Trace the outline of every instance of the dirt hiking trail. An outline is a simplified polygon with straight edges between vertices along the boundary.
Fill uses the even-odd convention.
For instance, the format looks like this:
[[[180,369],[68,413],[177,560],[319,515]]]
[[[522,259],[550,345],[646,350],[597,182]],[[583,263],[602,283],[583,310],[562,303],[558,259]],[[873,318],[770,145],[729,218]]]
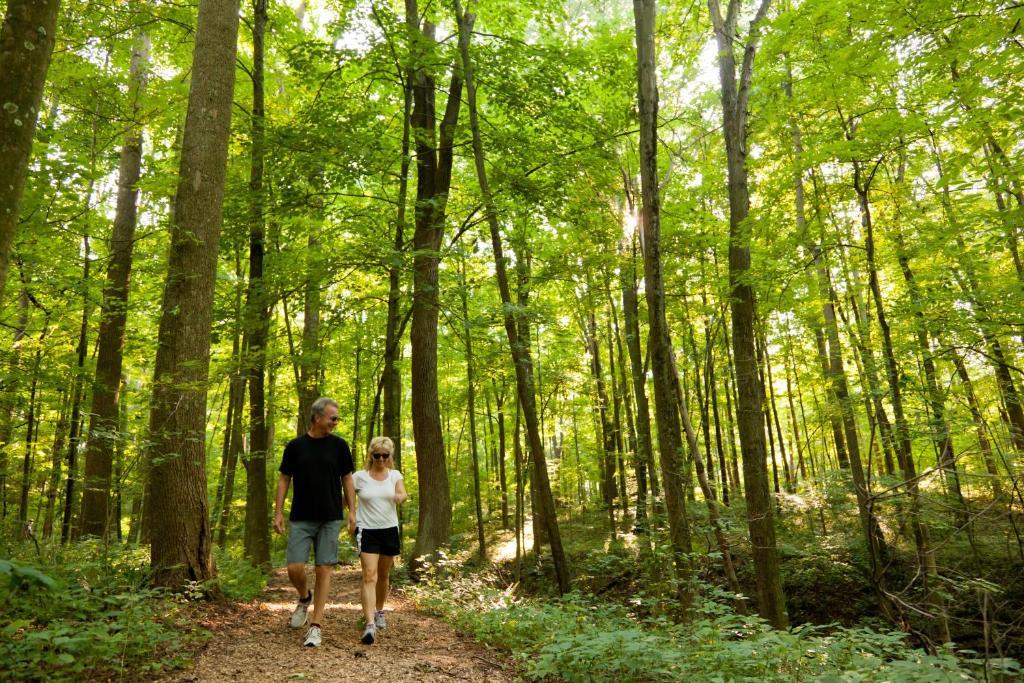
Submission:
[[[416,612],[410,602],[394,591],[385,606],[386,627],[372,646],[361,645],[357,621],[362,613],[359,605],[360,571],[354,566],[339,566],[334,572],[323,625],[323,642],[319,648],[302,647],[306,629],[289,629],[288,620],[297,598],[283,568],[275,571],[264,593],[250,603],[235,603],[211,613],[202,622],[214,634],[197,655],[193,666],[166,680],[181,683],[216,681],[337,681],[368,680],[419,681],[519,681],[511,660],[459,634],[443,621]]]

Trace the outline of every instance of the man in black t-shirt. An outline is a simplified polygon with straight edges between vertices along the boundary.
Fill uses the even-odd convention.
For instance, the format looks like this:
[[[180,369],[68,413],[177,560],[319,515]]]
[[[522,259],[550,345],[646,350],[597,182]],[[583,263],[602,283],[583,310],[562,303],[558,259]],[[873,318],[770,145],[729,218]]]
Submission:
[[[311,407],[310,427],[307,433],[292,440],[286,446],[280,467],[275,503],[274,530],[283,535],[285,528],[282,508],[290,484],[294,486],[289,519],[287,562],[288,575],[300,598],[290,620],[290,627],[299,628],[310,622],[303,645],[317,647],[321,642],[321,622],[329,588],[332,568],[338,561],[338,540],[343,517],[343,499],[348,508],[348,527],[350,534],[355,532],[355,494],[352,477],[354,469],[351,451],[345,440],[331,433],[338,422],[338,404],[330,398],[318,398]],[[305,566],[312,546],[315,557],[315,594],[308,590]],[[307,612],[312,603],[313,608],[312,619]]]

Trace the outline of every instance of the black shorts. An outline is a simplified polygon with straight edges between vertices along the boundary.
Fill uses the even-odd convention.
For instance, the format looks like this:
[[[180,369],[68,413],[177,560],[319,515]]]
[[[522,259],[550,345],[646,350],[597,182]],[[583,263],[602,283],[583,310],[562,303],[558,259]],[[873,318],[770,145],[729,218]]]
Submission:
[[[357,528],[356,535],[357,545],[361,553],[366,553],[390,556],[400,556],[400,541],[398,526],[381,529],[367,529]]]

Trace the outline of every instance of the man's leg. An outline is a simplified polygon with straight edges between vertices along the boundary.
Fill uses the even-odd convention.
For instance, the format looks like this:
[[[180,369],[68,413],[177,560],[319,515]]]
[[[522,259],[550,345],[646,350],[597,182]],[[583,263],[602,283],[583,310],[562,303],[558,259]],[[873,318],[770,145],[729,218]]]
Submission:
[[[336,520],[319,524],[316,532],[314,546],[316,584],[314,588],[313,614],[310,623],[322,626],[323,613],[330,587],[331,576],[334,565],[338,563],[338,536],[342,520]]]
[[[304,600],[309,596],[306,571],[306,567],[304,563],[295,563],[289,562],[287,565],[288,578],[297,591],[300,600]]]
[[[366,624],[371,626],[374,622],[374,610],[376,594],[376,588],[378,581],[378,567],[380,555],[373,553],[360,553],[360,559],[362,570],[362,583],[361,600]]]
[[[332,570],[334,565],[317,565],[315,569],[314,606],[313,613],[310,623],[313,624],[322,625],[322,620],[325,606],[330,587]]]
[[[293,612],[289,623],[292,628],[299,628],[307,622],[307,611],[311,597],[309,592],[305,567],[309,557],[310,548],[313,544],[312,527],[306,522],[297,521],[289,523],[288,545],[286,555],[287,568],[289,579],[298,593],[299,603]]]
[[[389,580],[390,571],[393,565],[394,557],[382,555],[379,558],[377,573],[378,579],[376,583],[376,599],[375,604],[378,611],[383,609],[389,590],[390,585]]]

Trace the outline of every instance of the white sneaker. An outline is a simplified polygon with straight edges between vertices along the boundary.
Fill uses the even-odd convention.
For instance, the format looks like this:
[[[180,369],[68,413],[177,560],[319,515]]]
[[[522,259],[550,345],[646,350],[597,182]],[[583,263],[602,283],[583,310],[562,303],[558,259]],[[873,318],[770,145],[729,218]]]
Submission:
[[[308,610],[312,603],[312,593],[310,593],[305,601],[300,600],[291,615],[289,624],[291,628],[300,628],[306,624],[308,619]]]
[[[386,624],[383,610],[376,610],[374,616],[374,625],[378,630],[382,630],[386,628]]]
[[[308,629],[304,642],[304,646],[309,647],[319,647],[321,643],[321,627],[314,625]]]
[[[373,624],[368,624],[365,629],[363,634],[361,638],[361,642],[366,645],[372,645],[376,637],[376,626]]]

